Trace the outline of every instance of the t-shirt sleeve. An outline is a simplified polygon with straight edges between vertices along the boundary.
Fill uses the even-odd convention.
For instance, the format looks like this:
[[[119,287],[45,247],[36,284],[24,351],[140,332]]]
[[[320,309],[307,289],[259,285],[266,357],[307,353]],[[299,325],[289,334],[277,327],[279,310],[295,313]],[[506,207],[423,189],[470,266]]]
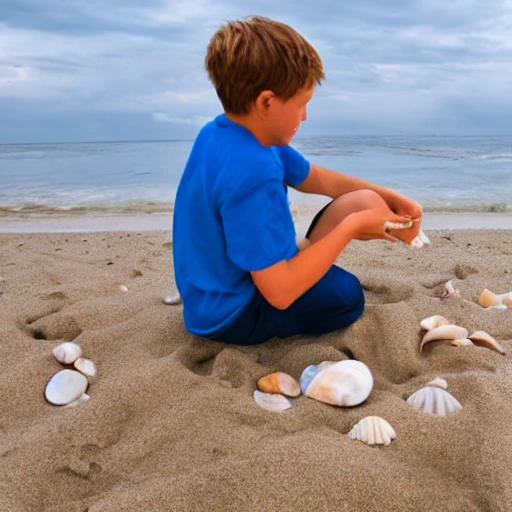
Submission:
[[[309,173],[310,169],[310,162],[301,154],[291,146],[276,146],[271,148],[283,167],[284,175],[284,180],[288,185],[295,186],[300,185],[305,180]]]
[[[298,251],[295,238],[295,231],[288,205],[287,197],[283,184],[277,180],[267,180],[252,189],[241,197],[234,195],[226,200],[222,206],[221,211],[228,256],[233,262],[245,271],[262,270],[284,259],[288,259],[294,256]]]

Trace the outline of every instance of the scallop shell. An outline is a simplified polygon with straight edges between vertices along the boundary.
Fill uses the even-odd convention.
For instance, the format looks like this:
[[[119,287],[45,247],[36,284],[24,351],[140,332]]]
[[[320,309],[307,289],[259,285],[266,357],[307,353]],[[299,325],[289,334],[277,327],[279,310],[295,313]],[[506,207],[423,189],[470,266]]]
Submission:
[[[351,430],[348,434],[350,439],[356,439],[371,445],[375,445],[375,444],[388,446],[392,440],[396,438],[396,433],[392,426],[387,421],[380,417],[376,416],[368,416],[359,421]]]
[[[175,305],[180,304],[182,303],[182,299],[180,295],[181,294],[175,294],[173,295],[168,295],[163,298],[163,302],[168,305]]]
[[[431,381],[426,385],[429,386],[436,386],[446,390],[448,385],[446,380],[439,377],[437,377]]]
[[[490,335],[484,331],[476,331],[468,337],[472,342],[472,343],[476,345],[485,347],[496,351],[502,354],[506,353],[502,346]]]
[[[446,415],[457,410],[462,409],[461,405],[456,398],[443,388],[436,385],[428,385],[409,396],[407,403],[411,405],[414,409],[421,410],[426,413],[435,414],[442,416]]]
[[[125,285],[121,285],[120,284],[119,289],[122,292],[126,292],[128,291],[128,287]]]
[[[56,359],[60,362],[64,364],[71,364],[75,362],[82,354],[82,350],[80,346],[75,343],[71,342],[64,342],[60,344],[53,348],[52,352]]]
[[[427,343],[434,341],[459,340],[467,338],[468,334],[468,330],[466,328],[454,325],[441,325],[430,330],[425,333],[421,341],[420,348],[421,353],[423,346]]]
[[[281,394],[290,397],[296,397],[300,395],[301,389],[298,382],[289,374],[282,372],[275,372],[261,377],[257,382],[257,388],[261,391],[267,393]]]
[[[300,381],[300,387],[306,396],[331,405],[342,406],[353,406],[358,405],[367,399],[373,387],[373,377],[367,365],[357,360],[344,360],[322,367],[319,371],[317,366],[313,365],[309,366],[303,371]]]
[[[283,411],[291,408],[292,404],[285,396],[278,394],[265,393],[255,389],[253,396],[256,404],[265,409],[271,411]]]
[[[96,367],[93,361],[80,357],[74,363],[74,367],[83,374],[88,377],[94,377],[96,374]]]
[[[86,377],[78,371],[65,369],[59,372],[52,377],[47,384],[45,391],[45,396],[48,401],[49,402],[55,405],[64,405],[69,404],[83,395],[87,389],[88,381]]]
[[[433,315],[428,317],[427,317],[420,321],[420,327],[425,330],[429,331],[433,329],[442,325],[451,325],[450,321],[441,315]]]

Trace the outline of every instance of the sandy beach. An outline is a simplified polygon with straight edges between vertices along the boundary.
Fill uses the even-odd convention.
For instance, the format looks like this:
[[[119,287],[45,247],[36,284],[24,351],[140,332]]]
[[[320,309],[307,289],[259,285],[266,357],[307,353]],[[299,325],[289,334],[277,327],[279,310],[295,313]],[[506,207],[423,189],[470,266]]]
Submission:
[[[173,276],[170,225],[153,230],[54,232],[2,232],[0,236],[0,511],[8,512],[290,511],[512,511],[512,310],[483,309],[476,302],[484,287],[501,294],[512,290],[512,227],[483,223],[479,230],[474,223],[453,229],[448,223],[433,226],[426,216],[424,228],[432,243],[420,249],[380,241],[352,242],[336,262],[359,276],[368,302],[363,317],[347,329],[316,338],[300,336],[243,349],[189,335],[183,327],[181,305],[164,305],[162,297],[176,292]],[[302,395],[292,400],[293,408],[283,412],[270,412],[254,404],[253,395],[257,378],[280,369],[298,379],[306,366],[328,360],[345,360],[349,355],[367,364],[376,382],[368,400],[354,408],[341,408],[327,405]],[[71,409],[48,404],[43,396],[48,379],[64,367],[52,356],[52,348],[64,340],[78,342],[85,356],[96,363],[98,372],[90,381],[88,402]],[[456,347],[441,343],[428,343],[420,354],[421,319],[438,313],[471,332],[482,329],[490,334],[507,350],[505,355],[483,347]],[[463,409],[443,417],[414,410],[405,400],[437,376],[447,380],[449,392],[461,403]],[[398,437],[388,446],[369,446],[346,435],[357,422],[368,415],[383,416],[394,428]],[[451,279],[461,295],[441,300],[443,285]]]

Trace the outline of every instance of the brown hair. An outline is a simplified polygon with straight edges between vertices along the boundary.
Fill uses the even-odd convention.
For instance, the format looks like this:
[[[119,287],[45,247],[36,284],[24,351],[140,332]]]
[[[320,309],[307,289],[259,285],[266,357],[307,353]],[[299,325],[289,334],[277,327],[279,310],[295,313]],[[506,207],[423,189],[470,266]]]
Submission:
[[[246,19],[228,22],[215,33],[209,44],[205,60],[205,67],[226,112],[237,114],[246,114],[251,104],[263,90],[270,90],[283,100],[289,99],[301,89],[308,89],[321,82],[325,77],[321,60],[317,52],[304,38],[288,25],[259,16],[252,16]]]

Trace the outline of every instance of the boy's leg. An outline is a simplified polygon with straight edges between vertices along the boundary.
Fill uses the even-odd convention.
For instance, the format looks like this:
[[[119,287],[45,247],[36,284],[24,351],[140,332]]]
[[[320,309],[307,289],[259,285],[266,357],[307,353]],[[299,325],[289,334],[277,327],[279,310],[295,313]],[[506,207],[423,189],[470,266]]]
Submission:
[[[388,207],[383,198],[373,191],[367,189],[363,189],[347,193],[335,199],[328,204],[315,216],[307,233],[306,237],[311,243],[315,243],[328,233],[345,218],[352,213],[359,211],[378,208],[384,208]]]

